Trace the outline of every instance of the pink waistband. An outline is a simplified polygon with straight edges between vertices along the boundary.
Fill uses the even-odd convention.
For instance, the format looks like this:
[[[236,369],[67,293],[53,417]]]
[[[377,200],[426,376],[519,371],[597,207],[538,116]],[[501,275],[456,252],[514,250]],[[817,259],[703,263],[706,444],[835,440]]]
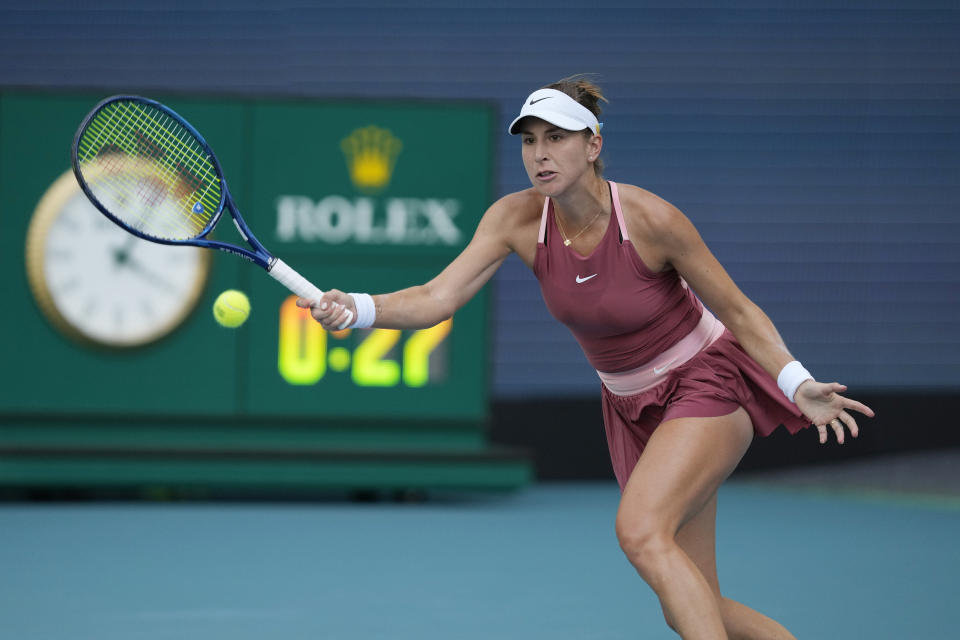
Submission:
[[[685,363],[711,344],[723,334],[725,327],[710,311],[704,308],[700,321],[694,329],[676,344],[669,348],[645,365],[629,371],[614,373],[597,372],[601,380],[608,390],[617,395],[624,396],[633,395],[651,389],[664,380],[670,370]]]

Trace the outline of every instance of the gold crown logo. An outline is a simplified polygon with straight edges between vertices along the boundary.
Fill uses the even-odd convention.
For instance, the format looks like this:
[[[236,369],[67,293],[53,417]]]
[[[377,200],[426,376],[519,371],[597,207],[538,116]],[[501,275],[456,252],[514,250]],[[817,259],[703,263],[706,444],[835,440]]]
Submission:
[[[341,148],[346,158],[351,180],[355,187],[363,191],[376,191],[386,186],[390,179],[394,168],[396,159],[402,148],[402,142],[388,130],[373,125],[354,130],[349,136],[341,141]]]

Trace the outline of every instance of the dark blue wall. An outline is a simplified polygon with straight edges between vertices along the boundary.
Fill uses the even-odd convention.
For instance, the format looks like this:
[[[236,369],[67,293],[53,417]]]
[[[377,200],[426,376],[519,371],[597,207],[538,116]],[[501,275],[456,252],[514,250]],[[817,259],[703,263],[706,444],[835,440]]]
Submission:
[[[575,72],[595,72],[611,100],[603,119],[607,176],[651,189],[684,210],[741,287],[770,314],[793,351],[820,379],[836,379],[858,387],[960,388],[960,210],[960,12],[955,1],[798,2],[622,2],[533,4],[480,1],[464,5],[432,1],[323,3],[236,1],[232,2],[100,2],[77,8],[74,2],[5,2],[0,9],[0,87],[79,88],[142,92],[179,91],[267,95],[464,98],[496,102],[504,128],[527,93],[545,83]],[[543,394],[595,394],[597,380],[564,328],[550,321],[531,275],[518,260],[510,260],[495,279],[494,393],[502,398]],[[527,187],[515,139],[500,137],[499,193]],[[455,132],[423,132],[450,137],[449,163],[471,150],[457,147]]]

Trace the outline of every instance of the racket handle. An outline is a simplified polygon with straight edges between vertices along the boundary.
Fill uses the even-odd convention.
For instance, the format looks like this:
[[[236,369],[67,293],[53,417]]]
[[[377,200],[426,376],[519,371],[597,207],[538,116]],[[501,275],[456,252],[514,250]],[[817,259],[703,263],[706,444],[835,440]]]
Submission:
[[[323,292],[280,259],[278,257],[270,266],[267,270],[271,276],[301,298],[318,301],[322,298]],[[348,318],[338,329],[344,329],[353,323],[354,317],[353,312],[347,310]]]

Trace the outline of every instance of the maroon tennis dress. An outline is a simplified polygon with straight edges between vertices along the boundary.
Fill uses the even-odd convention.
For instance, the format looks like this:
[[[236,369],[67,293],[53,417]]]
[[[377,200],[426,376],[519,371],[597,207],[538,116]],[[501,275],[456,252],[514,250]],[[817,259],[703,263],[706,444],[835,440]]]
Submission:
[[[641,260],[630,241],[620,205],[616,183],[609,182],[614,214],[601,241],[590,255],[582,256],[565,245],[556,228],[552,202],[546,198],[533,268],[547,306],[553,316],[569,328],[601,378],[603,416],[613,469],[622,490],[656,426],[673,418],[724,416],[743,406],[751,418],[756,435],[767,436],[782,424],[793,434],[809,425],[797,407],[785,398],[774,379],[745,352],[733,336],[702,304],[675,270],[652,273]]]

